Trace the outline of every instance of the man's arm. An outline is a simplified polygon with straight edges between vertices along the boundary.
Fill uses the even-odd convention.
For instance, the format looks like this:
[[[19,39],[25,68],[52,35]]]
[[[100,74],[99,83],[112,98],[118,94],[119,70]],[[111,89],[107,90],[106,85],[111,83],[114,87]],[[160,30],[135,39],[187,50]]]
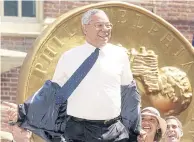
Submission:
[[[133,78],[133,77],[130,66],[130,61],[129,61],[127,53],[126,53],[123,60],[124,64],[123,69],[121,81],[121,91],[122,103],[121,114],[123,123],[130,133],[137,135],[139,135],[141,127],[141,119],[140,102],[141,98],[138,92],[135,81]]]

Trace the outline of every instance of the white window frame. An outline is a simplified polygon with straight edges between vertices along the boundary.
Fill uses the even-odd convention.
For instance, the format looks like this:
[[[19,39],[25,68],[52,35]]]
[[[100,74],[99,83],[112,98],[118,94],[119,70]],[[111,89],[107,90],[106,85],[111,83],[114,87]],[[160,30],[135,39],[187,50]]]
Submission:
[[[23,21],[21,22],[35,22],[39,21],[41,17],[40,18],[39,12],[40,14],[40,7],[39,9],[41,1],[36,1],[38,0],[34,1],[36,2],[36,16],[34,17],[22,17],[22,0],[17,0],[18,2],[18,16],[4,16],[4,0],[0,1],[2,2],[2,6],[1,10],[2,8],[1,13],[3,23],[4,22],[14,22],[18,21],[18,19]]]
[[[1,34],[10,35],[10,34],[13,35],[38,35],[40,34],[43,20],[43,3],[45,3],[41,0],[36,0],[36,17],[22,17],[22,0],[18,0],[18,16],[4,16],[4,0],[2,0],[0,1],[0,5],[1,27],[0,25],[1,30]],[[25,27],[25,28],[22,27],[26,26]]]

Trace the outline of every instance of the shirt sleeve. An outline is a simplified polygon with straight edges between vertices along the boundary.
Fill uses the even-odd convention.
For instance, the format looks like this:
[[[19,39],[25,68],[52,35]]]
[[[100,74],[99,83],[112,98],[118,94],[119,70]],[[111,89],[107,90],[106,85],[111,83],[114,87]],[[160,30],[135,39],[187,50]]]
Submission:
[[[121,85],[127,85],[131,84],[132,80],[133,80],[133,76],[131,71],[129,58],[128,57],[127,50],[125,50],[125,52],[123,56],[123,68],[121,78]]]
[[[60,58],[58,62],[53,76],[52,81],[56,83],[62,87],[67,80],[68,77],[67,76],[65,72],[65,54],[63,54]]]

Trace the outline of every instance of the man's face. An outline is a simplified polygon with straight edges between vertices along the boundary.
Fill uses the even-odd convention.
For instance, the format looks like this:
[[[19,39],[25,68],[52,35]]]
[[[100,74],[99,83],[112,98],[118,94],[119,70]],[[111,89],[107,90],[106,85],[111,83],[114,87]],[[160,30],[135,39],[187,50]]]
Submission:
[[[102,12],[99,12],[91,16],[89,24],[83,25],[83,31],[86,37],[86,41],[93,45],[97,47],[100,47],[106,44],[109,40],[111,36],[112,25],[109,20],[106,14]]]
[[[151,135],[149,136],[155,136],[156,132],[158,128],[158,124],[159,126],[157,119],[155,117],[151,116],[142,116],[142,129],[147,132],[147,136]]]
[[[180,127],[179,129],[178,124],[176,120],[174,119],[167,119],[166,121],[167,123],[167,127],[165,139],[166,142],[180,142],[181,136],[182,138],[182,133]]]

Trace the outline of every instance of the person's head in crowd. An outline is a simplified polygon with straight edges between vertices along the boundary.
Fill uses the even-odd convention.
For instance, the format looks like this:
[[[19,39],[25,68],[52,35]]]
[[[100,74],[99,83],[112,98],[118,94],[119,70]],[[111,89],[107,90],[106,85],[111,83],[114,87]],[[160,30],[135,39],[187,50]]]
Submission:
[[[142,128],[144,132],[145,130],[146,135],[147,136],[143,138],[145,140],[141,140],[141,139],[139,136],[138,138],[139,140],[137,141],[142,142],[140,141],[149,142],[156,142],[160,141],[162,137],[165,133],[166,129],[166,123],[164,119],[160,117],[160,114],[158,110],[152,107],[148,107],[144,108],[141,112],[142,118]]]
[[[182,127],[182,123],[178,120],[179,119],[173,116],[169,116],[165,118],[167,124],[167,128],[165,138],[165,142],[180,142],[181,138],[183,135]]]
[[[85,36],[87,42],[92,45],[99,48],[100,47],[104,46],[109,40],[111,36],[112,24],[110,22],[108,17],[105,12],[99,9],[91,9],[84,14],[82,18],[82,26],[83,32]]]

